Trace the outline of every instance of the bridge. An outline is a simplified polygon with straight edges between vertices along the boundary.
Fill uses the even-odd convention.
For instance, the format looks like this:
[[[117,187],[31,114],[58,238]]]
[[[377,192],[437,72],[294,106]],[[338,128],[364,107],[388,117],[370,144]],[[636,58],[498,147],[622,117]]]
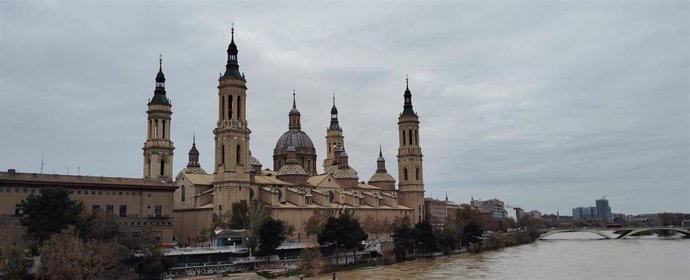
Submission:
[[[586,232],[596,234],[606,239],[621,239],[636,235],[636,234],[648,232],[653,231],[658,231],[678,233],[683,234],[685,238],[690,238],[690,230],[686,228],[657,227],[641,227],[639,228],[622,228],[618,229],[602,228],[576,228],[564,229],[542,230],[542,233],[539,237],[540,240],[552,235],[560,233],[577,232]],[[603,232],[606,231],[610,231],[613,230],[619,235],[615,236],[611,236]]]

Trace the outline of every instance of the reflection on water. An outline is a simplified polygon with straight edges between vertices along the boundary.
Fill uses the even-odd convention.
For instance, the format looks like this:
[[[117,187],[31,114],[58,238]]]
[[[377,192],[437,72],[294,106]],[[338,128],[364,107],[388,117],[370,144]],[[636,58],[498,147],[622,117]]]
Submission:
[[[690,279],[690,239],[664,238],[652,236],[624,239],[597,239],[598,236],[587,233],[566,233],[551,236],[549,240],[538,241],[534,243],[480,254],[456,256],[370,268],[340,272],[336,275],[338,279],[579,279]],[[332,279],[330,274],[309,279]]]

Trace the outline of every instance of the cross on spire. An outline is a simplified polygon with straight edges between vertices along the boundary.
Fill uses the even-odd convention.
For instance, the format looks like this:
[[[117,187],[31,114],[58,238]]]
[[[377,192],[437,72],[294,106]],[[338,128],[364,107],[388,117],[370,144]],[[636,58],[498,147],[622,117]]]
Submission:
[[[295,90],[293,87],[293,108],[296,108],[296,97]]]
[[[234,22],[231,22],[231,42],[234,42]]]

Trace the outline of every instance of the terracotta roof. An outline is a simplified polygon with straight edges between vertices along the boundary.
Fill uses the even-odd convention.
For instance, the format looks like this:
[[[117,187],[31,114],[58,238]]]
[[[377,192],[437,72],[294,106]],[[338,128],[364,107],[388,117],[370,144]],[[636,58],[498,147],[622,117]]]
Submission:
[[[135,187],[173,190],[177,188],[172,184],[137,178],[108,177],[96,176],[67,175],[49,174],[23,173],[16,172],[12,173],[6,172],[0,172],[0,183],[15,183],[50,185],[77,186],[85,186],[96,187],[100,186],[107,187]]]

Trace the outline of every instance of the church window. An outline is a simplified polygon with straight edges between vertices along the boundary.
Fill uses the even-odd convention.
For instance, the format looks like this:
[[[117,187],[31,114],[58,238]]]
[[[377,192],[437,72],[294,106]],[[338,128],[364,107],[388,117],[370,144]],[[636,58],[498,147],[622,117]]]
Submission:
[[[408,132],[408,144],[413,145],[413,137],[411,128]]]
[[[403,146],[407,144],[405,142],[406,140],[406,134],[404,129],[402,132],[402,144]]]
[[[419,141],[418,137],[419,139],[418,134],[418,130],[415,130],[415,141],[416,145],[419,145]]]
[[[224,108],[225,100],[225,96],[221,96],[220,105],[220,119],[224,119],[223,118],[225,115],[225,106]]]
[[[225,163],[225,147],[223,144],[221,147],[221,165],[224,165]]]
[[[232,96],[228,96],[228,119],[232,119],[233,110],[232,109],[232,105],[233,101]]]
[[[419,168],[416,168],[415,173],[415,180],[419,180]]]
[[[162,138],[166,138],[166,124],[165,120],[162,120]]]
[[[160,170],[160,174],[161,176],[164,175],[165,165],[165,159],[161,159]]]
[[[408,172],[407,168],[404,168],[403,170],[404,180],[408,180]]]
[[[238,145],[236,147],[236,164],[241,164],[241,147],[242,146]]]
[[[154,133],[153,138],[157,138],[158,136],[158,120],[154,120]]]
[[[237,119],[240,120],[241,118],[241,108],[242,104],[241,102],[241,98],[239,95],[237,98]]]
[[[185,202],[186,198],[186,188],[183,184],[183,186],[181,186],[181,201],[184,202]]]

